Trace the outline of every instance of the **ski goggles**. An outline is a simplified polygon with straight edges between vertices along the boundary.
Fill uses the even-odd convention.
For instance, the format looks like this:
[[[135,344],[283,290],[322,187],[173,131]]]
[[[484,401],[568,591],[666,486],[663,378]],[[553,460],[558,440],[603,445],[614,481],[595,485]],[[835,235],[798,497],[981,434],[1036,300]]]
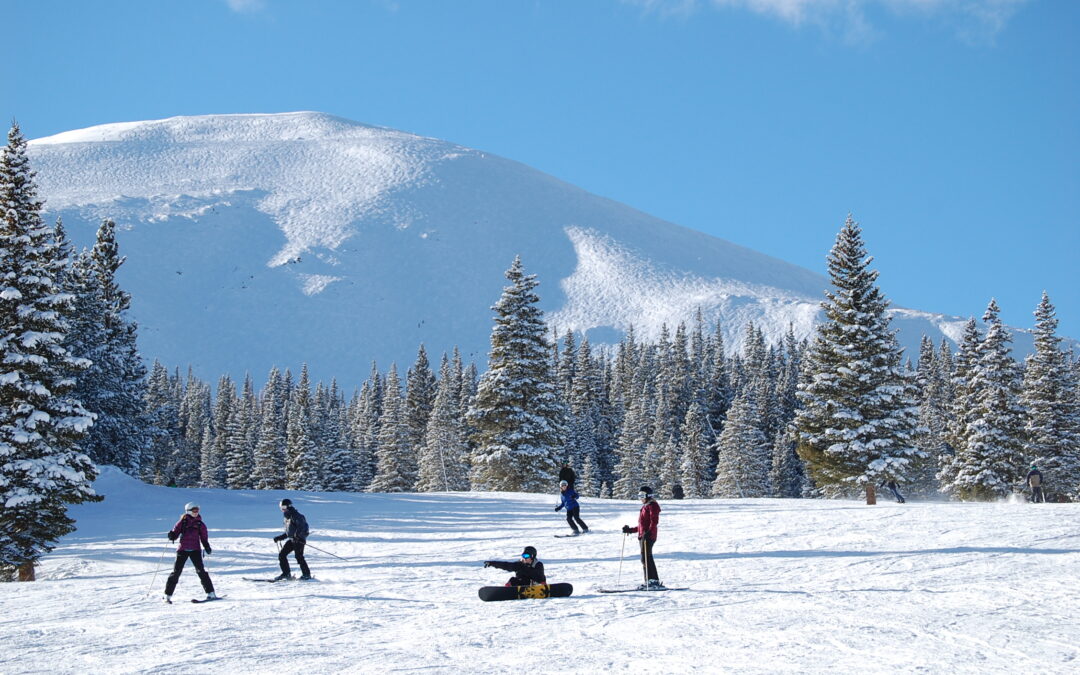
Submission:
[[[526,560],[533,558],[532,557],[532,555],[528,553],[523,553],[520,557]]]

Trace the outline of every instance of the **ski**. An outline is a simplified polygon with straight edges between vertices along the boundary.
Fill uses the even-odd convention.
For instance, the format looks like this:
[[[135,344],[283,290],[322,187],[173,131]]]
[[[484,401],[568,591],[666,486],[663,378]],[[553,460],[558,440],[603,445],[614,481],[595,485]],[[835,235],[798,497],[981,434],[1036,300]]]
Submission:
[[[210,602],[223,599],[226,596],[219,596],[214,598],[194,599],[191,600],[192,603],[199,604]]]
[[[561,534],[557,535],[552,535],[556,538],[568,538],[580,536],[582,536],[578,534]]]
[[[614,593],[637,592],[641,592],[645,593],[665,591],[678,591],[689,590],[689,587],[659,587],[661,588],[645,589],[632,588],[620,589],[597,589],[598,592],[603,593]]]
[[[265,579],[254,578],[242,577],[243,580],[254,582],[275,583],[283,581],[291,581],[296,579],[291,577],[286,579],[279,579],[275,578]]]

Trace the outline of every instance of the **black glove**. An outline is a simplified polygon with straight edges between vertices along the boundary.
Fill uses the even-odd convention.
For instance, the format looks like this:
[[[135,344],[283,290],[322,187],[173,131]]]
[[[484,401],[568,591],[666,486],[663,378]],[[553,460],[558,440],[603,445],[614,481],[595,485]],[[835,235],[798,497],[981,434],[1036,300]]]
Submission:
[[[636,532],[636,528],[632,527],[628,525],[624,525],[621,531],[625,534],[630,534]]]
[[[204,548],[204,552],[207,556],[211,555],[212,551],[212,550],[209,544],[206,544]]]
[[[485,561],[483,565],[485,569],[491,566],[491,562],[489,561]]]
[[[561,510],[561,505],[557,505],[554,510],[557,512]]]
[[[279,542],[287,538],[287,535],[283,534],[273,537],[273,541],[278,542]]]
[[[178,538],[178,534],[172,531],[171,531],[167,533],[167,536],[170,541],[174,541]]]

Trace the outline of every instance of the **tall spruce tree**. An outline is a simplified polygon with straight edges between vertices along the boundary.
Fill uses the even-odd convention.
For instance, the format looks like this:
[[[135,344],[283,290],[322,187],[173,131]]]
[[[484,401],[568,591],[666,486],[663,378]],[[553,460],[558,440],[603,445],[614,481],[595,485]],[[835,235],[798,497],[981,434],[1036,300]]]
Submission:
[[[771,465],[771,448],[758,423],[760,417],[756,404],[756,399],[748,389],[744,389],[732,402],[724,428],[717,440],[718,460],[715,478],[712,487],[712,495],[718,497],[763,497],[769,494],[768,476]]]
[[[416,482],[417,470],[410,438],[410,432],[405,416],[405,407],[396,365],[392,363],[386,378],[382,401],[382,413],[379,420],[377,445],[377,470],[368,488],[368,492],[383,492],[392,493],[412,491]]]
[[[429,419],[421,452],[416,490],[422,492],[445,491],[462,491],[468,489],[468,471],[467,458],[468,448],[465,437],[465,429],[457,393],[460,385],[455,379],[450,361],[444,353],[432,414]]]
[[[471,483],[475,489],[517,491],[541,491],[549,488],[556,475],[557,451],[562,443],[564,421],[552,370],[542,311],[537,307],[539,299],[534,290],[538,284],[534,275],[525,275],[520,258],[516,258],[505,274],[510,283],[493,309],[496,313],[489,355],[489,368],[482,378],[468,418],[476,430],[473,437],[476,446],[472,456],[473,473]]]
[[[1027,412],[1024,434],[1024,452],[1029,462],[1037,463],[1046,480],[1045,492],[1051,500],[1060,495],[1074,501],[1080,499],[1080,409],[1069,357],[1061,348],[1061,338],[1056,334],[1058,323],[1055,309],[1045,291],[1035,312],[1034,351],[1027,357],[1020,403]]]
[[[1017,365],[1010,353],[1011,336],[1001,321],[996,301],[991,299],[983,318],[988,328],[971,365],[969,388],[970,421],[964,430],[963,440],[955,459],[955,474],[946,489],[964,501],[983,501],[1004,498],[1017,488],[1024,472],[1022,438],[1023,414],[1018,402],[1021,381]]]
[[[261,412],[258,436],[253,454],[254,473],[253,482],[256,489],[283,489],[285,485],[285,428],[282,421],[286,407],[281,374],[277,367],[272,367],[262,391]]]
[[[35,563],[62,536],[74,530],[74,522],[67,514],[67,505],[98,500],[91,486],[97,470],[78,444],[92,423],[92,415],[70,394],[74,374],[90,365],[72,356],[65,347],[68,311],[73,298],[63,292],[57,280],[66,263],[54,229],[43,222],[37,190],[26,152],[26,141],[14,123],[0,157],[0,524],[0,580],[33,580]]]
[[[900,365],[902,354],[886,311],[889,303],[876,284],[878,272],[869,268],[873,258],[867,254],[859,227],[849,215],[827,260],[833,289],[822,304],[825,316],[809,349],[805,365],[809,373],[798,393],[803,406],[796,414],[797,449],[818,488],[831,495],[852,494],[884,477],[905,482],[912,460],[920,456],[913,437],[917,428],[916,396],[913,384]]]
[[[312,397],[307,365],[303,364],[300,381],[292,389],[292,396],[288,404],[285,453],[286,463],[285,477],[287,488],[293,490],[319,490],[319,460],[312,430]]]

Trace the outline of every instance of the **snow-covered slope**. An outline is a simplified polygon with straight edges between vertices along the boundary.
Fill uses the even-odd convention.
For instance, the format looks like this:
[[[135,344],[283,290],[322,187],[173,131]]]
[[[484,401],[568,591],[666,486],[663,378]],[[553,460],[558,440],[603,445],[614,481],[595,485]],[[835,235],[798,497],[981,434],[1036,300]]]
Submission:
[[[582,516],[594,531],[577,538],[552,538],[569,531],[561,515],[552,511],[554,496],[499,493],[406,494],[296,493],[165,488],[143,484],[108,469],[96,484],[106,501],[74,507],[79,529],[43,560],[38,583],[4,584],[0,598],[0,673],[361,673],[423,670],[436,673],[817,673],[862,672],[999,673],[1034,668],[1041,673],[1074,673],[1079,658],[1080,548],[1075,524],[1080,516],[1079,504],[880,503],[875,508],[848,501],[747,499],[664,502],[656,551],[657,571],[669,585],[691,587],[683,592],[600,595],[597,587],[632,586],[641,577],[632,539],[627,546],[618,526],[636,520],[637,503],[583,499]],[[200,503],[214,551],[206,563],[222,602],[196,606],[186,601],[203,595],[191,566],[184,571],[171,607],[158,601],[173,554],[165,535],[190,499]],[[574,595],[568,599],[482,603],[475,589],[503,583],[510,574],[481,567],[485,559],[513,559],[527,545],[536,546],[552,581],[573,583]],[[277,572],[273,535],[281,530],[277,500],[288,493],[313,527],[308,558],[317,581],[257,585],[242,577],[268,578]]]
[[[122,250],[128,257],[120,280],[132,292],[144,355],[175,365],[193,364],[204,377],[249,371],[259,378],[273,365],[293,366],[310,361],[314,377],[339,376],[347,386],[363,379],[373,359],[410,364],[421,341],[434,355],[455,345],[484,366],[492,306],[505,282],[502,273],[519,253],[528,272],[538,274],[543,307],[558,328],[587,331],[593,340],[615,342],[631,323],[648,339],[663,325],[689,321],[699,306],[707,319],[721,321],[730,349],[740,346],[746,321],[753,321],[775,340],[792,324],[800,337],[811,332],[826,281],[820,275],[725,241],[678,226],[586,192],[516,162],[440,141],[313,112],[267,115],[220,115],[105,125],[32,141],[30,152],[50,214],[62,215],[77,243],[88,244],[100,218],[117,219]],[[962,322],[956,318],[905,310],[896,314],[905,346],[914,347],[922,334],[957,336]],[[738,223],[731,223],[731,237],[738,238]],[[823,258],[832,242],[822,241]]]

